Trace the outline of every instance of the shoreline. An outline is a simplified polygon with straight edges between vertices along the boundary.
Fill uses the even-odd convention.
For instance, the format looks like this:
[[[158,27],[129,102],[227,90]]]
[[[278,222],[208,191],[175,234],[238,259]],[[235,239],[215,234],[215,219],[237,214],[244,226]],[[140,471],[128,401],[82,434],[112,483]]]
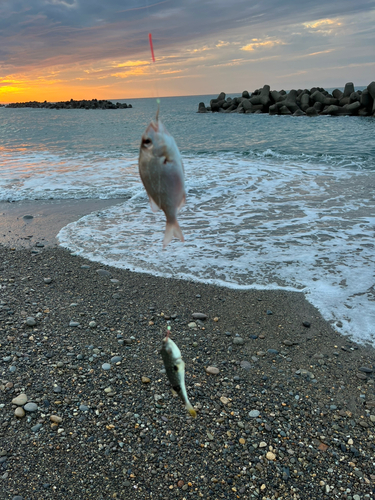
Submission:
[[[89,261],[51,244],[33,253],[32,248],[15,250],[0,245],[1,306],[0,311],[0,459],[0,490],[5,500],[19,496],[26,500],[77,498],[189,498],[274,498],[319,499],[324,498],[373,499],[375,480],[372,464],[375,447],[375,393],[374,386],[375,350],[336,333],[301,293],[259,290],[245,291],[130,272]],[[193,421],[178,400],[171,394],[158,352],[167,324],[185,362],[187,392],[199,415]],[[24,392],[34,407],[22,417],[16,417],[14,398]],[[197,311],[208,316],[204,321],[192,318]],[[209,366],[218,367],[218,375],[206,373]]]
[[[59,245],[56,237],[59,231],[68,224],[77,220],[84,216],[96,211],[104,209],[111,206],[123,203],[126,199],[122,198],[120,199],[81,199],[37,200],[35,201],[25,200],[13,202],[0,202],[0,232],[1,242],[3,245],[18,249],[35,247],[38,243],[46,247]]]

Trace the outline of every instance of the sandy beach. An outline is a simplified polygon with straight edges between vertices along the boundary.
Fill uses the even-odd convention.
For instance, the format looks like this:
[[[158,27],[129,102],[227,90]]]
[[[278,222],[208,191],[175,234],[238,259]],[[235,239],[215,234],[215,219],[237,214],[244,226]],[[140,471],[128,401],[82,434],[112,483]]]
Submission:
[[[48,216],[36,218],[35,204],[20,206],[8,216],[1,205],[3,245],[0,249],[0,498],[34,500],[73,498],[82,499],[222,498],[301,499],[341,498],[358,500],[374,498],[375,406],[374,375],[375,357],[373,348],[357,344],[333,330],[301,293],[266,291],[241,291],[135,273],[92,263],[56,246],[57,229],[92,206],[81,201],[68,215],[64,201],[64,211],[48,209]],[[159,351],[168,324],[186,364],[186,384],[189,397],[198,412],[193,420],[169,387]],[[193,319],[194,312],[208,316],[203,320]],[[24,215],[35,215],[25,223]]]

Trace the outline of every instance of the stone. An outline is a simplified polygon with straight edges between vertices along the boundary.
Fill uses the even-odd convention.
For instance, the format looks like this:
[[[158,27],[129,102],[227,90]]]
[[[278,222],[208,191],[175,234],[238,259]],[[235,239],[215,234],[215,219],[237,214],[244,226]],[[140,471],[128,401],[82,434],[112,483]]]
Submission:
[[[190,328],[194,328],[198,325],[194,322],[190,322],[189,324],[188,322],[188,327]]]
[[[249,361],[244,360],[240,362],[240,365],[242,369],[246,370],[250,370],[252,366]]]
[[[17,407],[14,412],[15,416],[19,418],[23,418],[25,416],[25,412],[23,408],[21,407]]]
[[[12,404],[19,405],[17,406],[22,406],[26,404],[28,400],[27,395],[23,393],[22,393],[17,396],[17,397],[12,400]]]
[[[216,375],[218,375],[220,371],[217,367],[209,366],[206,368],[206,372],[209,374]]]
[[[49,278],[44,278],[44,280],[43,280],[45,284],[50,284],[52,281],[52,279],[48,277]]]
[[[276,455],[273,452],[269,451],[268,451],[266,455],[267,460],[272,461],[274,461],[276,459]]]
[[[78,322],[71,320],[69,324],[70,327],[78,327],[80,325],[79,322]]]
[[[233,344],[238,345],[243,345],[244,343],[244,339],[240,337],[234,337],[233,340]]]
[[[222,397],[221,395],[220,400],[223,404],[228,404],[229,400],[227,397],[223,396]]]
[[[368,367],[363,366],[358,369],[361,372],[367,373],[369,374],[373,372],[373,369]]]
[[[257,418],[260,414],[261,413],[257,410],[251,410],[249,413],[249,417],[253,418]]]
[[[115,364],[121,362],[123,358],[121,358],[123,357],[118,355],[113,357],[112,357],[110,361],[111,364]]]
[[[141,379],[142,383],[146,384],[151,382],[150,378],[144,376],[143,375]]]
[[[202,313],[197,312],[192,314],[193,319],[202,320],[203,320],[207,319],[207,315],[203,313]]]
[[[96,271],[100,276],[107,277],[112,277],[112,274],[108,271],[103,269],[99,269]]]
[[[109,363],[105,363],[102,365],[102,369],[105,370],[109,370],[111,369],[111,365]]]
[[[31,327],[36,325],[36,322],[35,318],[31,317],[27,317],[26,322],[27,325]]]
[[[36,403],[29,402],[24,405],[24,410],[28,412],[33,412],[37,411],[38,407]]]
[[[62,422],[62,417],[61,417],[57,415],[51,415],[50,417],[50,421],[54,422],[54,423],[58,424]]]
[[[97,325],[98,324],[94,321],[92,321],[89,323],[89,327],[91,328],[95,328]]]

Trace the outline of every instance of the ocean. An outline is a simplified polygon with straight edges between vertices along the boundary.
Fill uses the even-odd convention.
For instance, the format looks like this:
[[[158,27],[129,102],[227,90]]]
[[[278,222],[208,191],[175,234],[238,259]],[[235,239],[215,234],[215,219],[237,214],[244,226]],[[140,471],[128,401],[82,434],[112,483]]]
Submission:
[[[186,243],[175,240],[162,252],[162,243],[165,226],[165,214],[152,212],[138,174],[138,153],[141,135],[158,108],[155,99],[137,99],[121,101],[133,104],[133,109],[103,110],[0,109],[0,201],[59,199],[121,199],[118,204],[86,216],[64,227],[58,234],[59,243],[74,253],[104,264],[150,274],[244,289],[250,288],[300,291],[337,330],[360,342],[375,343],[375,119],[364,117],[301,117],[210,113],[196,114],[200,100],[208,104],[213,95],[161,98],[160,117],[177,142],[183,158],[186,178],[187,201],[178,218]]]

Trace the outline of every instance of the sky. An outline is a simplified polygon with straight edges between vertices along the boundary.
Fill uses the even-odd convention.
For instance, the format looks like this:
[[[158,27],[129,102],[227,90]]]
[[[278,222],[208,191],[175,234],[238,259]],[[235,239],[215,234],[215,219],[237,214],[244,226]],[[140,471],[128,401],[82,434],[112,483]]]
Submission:
[[[375,80],[375,0],[343,0],[338,1],[315,0],[98,0],[0,0],[0,102],[51,101],[74,99],[124,99],[186,95],[198,95],[252,91],[266,84],[277,90],[318,86],[326,88],[343,86],[350,81],[357,86],[364,86]],[[148,37],[152,32],[156,62],[152,63]]]

